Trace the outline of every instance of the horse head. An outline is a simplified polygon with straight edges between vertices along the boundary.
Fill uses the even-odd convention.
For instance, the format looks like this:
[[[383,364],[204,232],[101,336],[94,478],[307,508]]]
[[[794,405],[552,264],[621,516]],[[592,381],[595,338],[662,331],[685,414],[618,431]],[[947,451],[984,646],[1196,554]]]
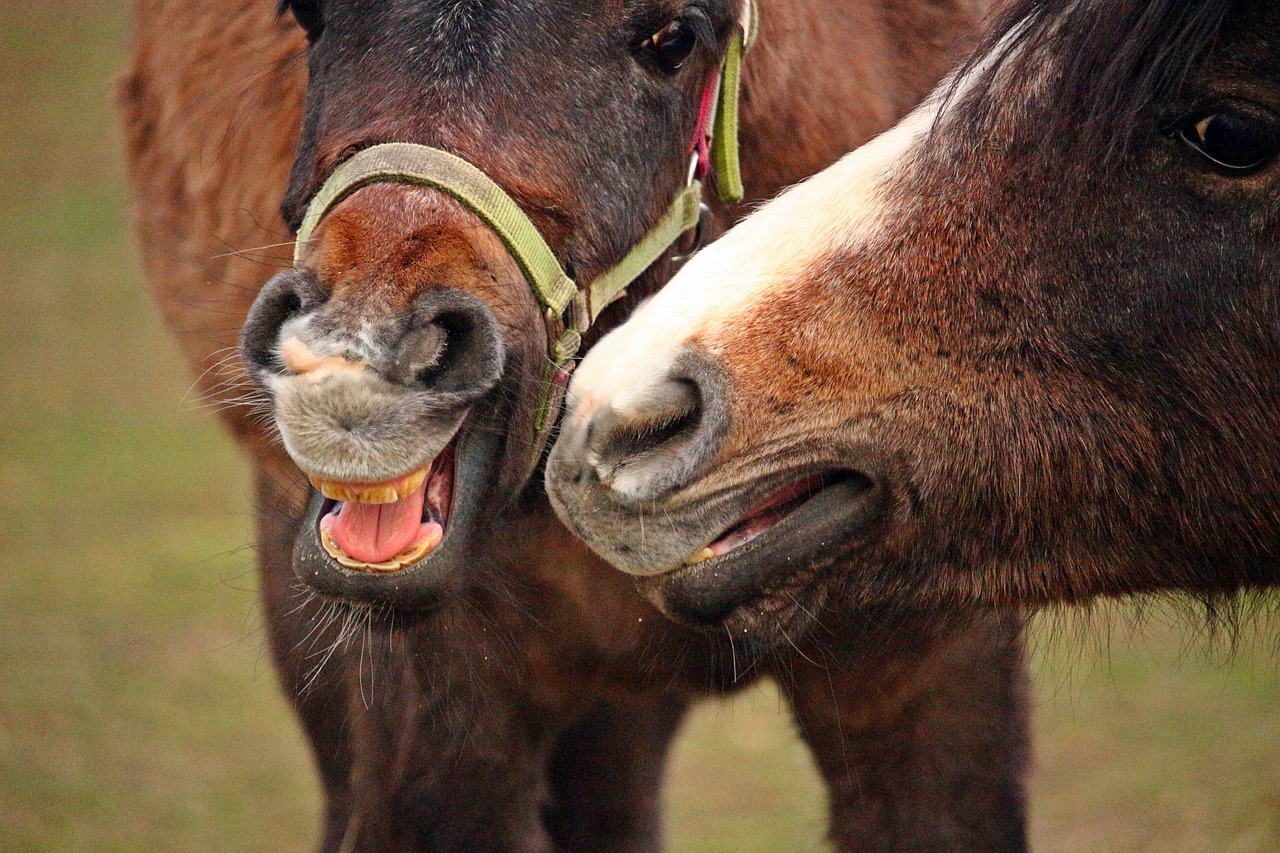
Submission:
[[[898,126],[755,213],[687,266],[662,292],[592,350],[570,386],[573,405],[548,466],[549,487],[560,514],[607,559],[637,576],[666,610],[691,620],[775,632],[832,604],[913,607],[1016,605],[1170,588],[1209,594],[1275,581],[1280,538],[1280,404],[1280,298],[1276,228],[1280,226],[1280,13],[1263,2],[1020,2],[970,63]]]
[[[394,2],[291,0],[285,4],[308,33],[310,77],[301,139],[282,213],[299,234],[296,264],[264,287],[245,324],[242,347],[246,362],[270,395],[285,448],[318,489],[297,550],[298,571],[315,588],[340,596],[408,607],[429,605],[465,574],[497,513],[517,500],[540,456],[572,355],[590,322],[639,274],[638,294],[666,275],[665,259],[699,220],[697,181],[709,170],[708,136],[736,107],[736,66],[747,32],[748,6],[729,0],[685,5],[650,2],[620,6],[567,2],[550,6],[525,0]],[[721,170],[722,195],[734,178]]]

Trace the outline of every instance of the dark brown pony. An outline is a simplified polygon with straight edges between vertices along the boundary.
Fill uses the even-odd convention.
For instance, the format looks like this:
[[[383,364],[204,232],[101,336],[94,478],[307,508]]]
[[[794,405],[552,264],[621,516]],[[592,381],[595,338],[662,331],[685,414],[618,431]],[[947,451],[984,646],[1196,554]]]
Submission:
[[[325,440],[362,442],[363,451],[330,454],[353,465],[347,480],[386,479],[406,435],[378,414],[411,412],[412,438],[431,453],[428,508],[445,533],[437,548],[402,572],[339,565],[320,541],[319,526],[334,504],[310,492],[253,401],[225,414],[257,465],[263,593],[275,661],[313,745],[326,790],[325,850],[651,850],[660,844],[656,797],[666,748],[686,707],[700,695],[739,686],[766,672],[778,676],[831,789],[832,835],[841,849],[1018,849],[1023,846],[1024,684],[1014,621],[976,617],[948,632],[905,614],[859,613],[818,641],[776,649],[722,633],[704,634],[670,624],[556,522],[540,491],[525,485],[539,458],[530,436],[547,349],[546,326],[527,285],[497,239],[464,208],[427,189],[385,184],[357,191],[332,211],[308,243],[298,267],[274,279],[279,300],[256,308],[245,335],[257,378],[271,387],[273,408],[324,462]],[[625,253],[683,182],[699,98],[742,10],[734,2],[625,4],[328,0],[288,4],[311,40],[261,2],[141,2],[135,58],[122,87],[139,232],[155,294],[211,397],[251,390],[239,362],[217,371],[263,281],[289,262],[289,234],[325,177],[353,151],[390,139],[432,144],[466,157],[512,194],[582,281]],[[763,4],[761,38],[748,59],[742,135],[750,202],[822,167],[906,111],[940,76],[974,27],[982,4],[827,2]],[[660,262],[604,320],[614,322],[669,275]],[[229,250],[267,245],[258,255]]]
[[[768,608],[767,631],[788,631],[797,608],[1022,606],[1168,589],[1214,597],[1277,584],[1280,562],[1280,9],[1254,0],[1059,2],[1020,2],[966,69],[898,127],[760,210],[687,267],[654,301],[597,346],[578,372],[571,393],[577,403],[549,463],[549,482],[566,519],[603,554],[644,582],[667,610],[714,598],[739,622]],[[675,430],[670,406],[658,407],[673,380],[698,385]],[[637,548],[640,513],[669,519],[660,547]]]

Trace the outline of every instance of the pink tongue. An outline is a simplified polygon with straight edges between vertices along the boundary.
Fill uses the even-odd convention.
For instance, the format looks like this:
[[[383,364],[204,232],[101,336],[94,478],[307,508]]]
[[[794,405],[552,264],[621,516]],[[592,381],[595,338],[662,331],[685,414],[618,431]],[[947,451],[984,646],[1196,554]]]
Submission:
[[[345,554],[357,560],[369,563],[386,562],[415,543],[421,527],[425,492],[425,482],[406,498],[387,504],[360,504],[349,502],[343,503],[336,518],[325,518],[325,528]]]

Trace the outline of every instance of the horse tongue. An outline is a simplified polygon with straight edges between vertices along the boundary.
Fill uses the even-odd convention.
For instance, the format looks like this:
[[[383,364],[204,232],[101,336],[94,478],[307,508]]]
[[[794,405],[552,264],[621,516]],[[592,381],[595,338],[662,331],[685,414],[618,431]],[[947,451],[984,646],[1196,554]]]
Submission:
[[[425,482],[408,496],[394,503],[374,504],[343,503],[336,518],[326,527],[329,534],[344,553],[357,560],[368,563],[379,563],[388,561],[415,543],[421,526],[425,494]]]

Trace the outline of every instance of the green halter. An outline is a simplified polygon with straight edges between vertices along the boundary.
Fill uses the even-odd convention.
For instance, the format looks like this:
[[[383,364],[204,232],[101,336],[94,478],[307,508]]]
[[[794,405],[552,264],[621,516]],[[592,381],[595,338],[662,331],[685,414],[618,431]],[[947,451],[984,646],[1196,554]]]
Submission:
[[[477,215],[500,239],[521,270],[545,314],[551,363],[542,385],[535,425],[535,438],[541,447],[562,395],[567,364],[576,355],[583,334],[600,313],[684,234],[699,224],[703,186],[692,176],[659,220],[618,263],[581,288],[565,272],[532,221],[500,186],[472,164],[446,151],[412,143],[385,143],[361,150],[336,168],[310,203],[296,236],[294,262],[297,266],[312,232],[331,209],[357,190],[372,184],[391,182],[425,186],[446,193]],[[711,121],[712,155],[719,197],[727,203],[736,203],[744,197],[738,158],[738,100],[741,62],[745,49],[755,40],[755,0],[748,4],[746,19],[731,38],[720,73]]]

